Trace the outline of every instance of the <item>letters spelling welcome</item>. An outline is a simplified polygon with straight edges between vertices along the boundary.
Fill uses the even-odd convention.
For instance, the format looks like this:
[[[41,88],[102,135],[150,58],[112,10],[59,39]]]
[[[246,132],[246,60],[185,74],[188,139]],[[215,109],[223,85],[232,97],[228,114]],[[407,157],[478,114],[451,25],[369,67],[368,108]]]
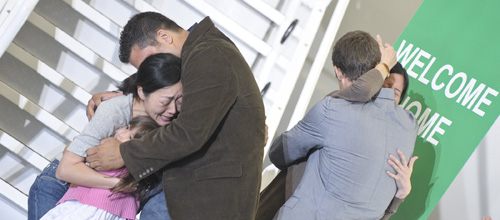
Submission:
[[[403,40],[397,52],[397,56],[401,63],[407,70],[409,76],[414,78],[425,85],[431,83],[431,87],[434,91],[438,91],[444,89],[445,98],[452,99],[458,96],[456,101],[460,106],[465,107],[470,110],[474,105],[472,112],[481,117],[485,115],[484,111],[480,108],[482,104],[490,106],[492,102],[488,96],[498,96],[498,91],[481,83],[475,88],[477,80],[471,77],[467,84],[467,74],[463,72],[453,74],[453,66],[449,64],[443,66],[435,73],[430,82],[426,75],[436,59],[436,56],[431,59],[431,54],[417,47],[412,51],[414,45],[410,43],[405,47],[406,41]],[[442,126],[451,126],[452,121],[436,112],[429,118],[431,112],[431,108],[426,108],[422,114],[422,104],[418,101],[414,101],[408,104],[410,98],[408,95],[402,106],[409,110],[415,108],[414,114],[418,121],[419,126],[418,135],[435,146],[440,142],[433,137],[437,133],[444,135],[445,131]],[[424,70],[420,74],[414,71],[417,67]],[[453,77],[440,76],[447,70],[447,75]],[[411,61],[409,67],[406,66]],[[458,83],[458,88],[455,88]]]

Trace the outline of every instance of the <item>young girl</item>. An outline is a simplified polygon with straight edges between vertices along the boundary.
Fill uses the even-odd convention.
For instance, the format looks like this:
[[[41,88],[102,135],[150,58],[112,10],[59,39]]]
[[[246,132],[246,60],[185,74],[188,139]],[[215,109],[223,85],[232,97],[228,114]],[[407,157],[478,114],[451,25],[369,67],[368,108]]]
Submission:
[[[43,219],[65,219],[69,218],[88,219],[134,219],[136,215],[138,207],[138,203],[136,191],[143,194],[149,190],[149,185],[137,185],[130,177],[126,177],[117,184],[117,189],[125,190],[130,189],[131,193],[114,191],[114,193],[110,193],[110,190],[83,186],[72,185],[63,197],[58,203],[58,205],[41,218]],[[159,127],[159,126],[154,120],[147,116],[139,116],[133,118],[130,122],[129,126],[118,129],[113,137],[122,142],[141,137],[145,134]],[[110,179],[116,179],[120,181],[120,177],[127,174],[126,167],[118,170],[102,172],[103,174],[108,175]],[[124,182],[126,178],[128,181]]]
[[[86,150],[91,147],[99,144],[101,139],[111,136],[114,130],[127,125],[132,116],[148,116],[161,126],[168,124],[176,115],[175,99],[181,96],[182,88],[180,81],[180,59],[170,54],[157,54],[146,58],[135,75],[122,83],[120,88],[126,96],[119,96],[102,103],[91,120],[85,127],[82,133],[77,136],[64,153],[56,173],[57,178],[77,185],[102,189],[107,192],[110,199],[121,198],[121,194],[117,193],[113,195],[108,189],[115,187],[122,179],[117,177],[126,172],[121,170],[110,172],[98,172],[90,168],[85,164]],[[137,205],[133,208],[124,204],[133,204],[128,201],[123,203],[110,202],[106,205],[100,204],[105,197],[101,193],[95,198],[92,194],[71,194],[71,199],[86,204],[101,208],[119,218],[134,219],[137,209]],[[82,215],[73,212],[74,216]]]

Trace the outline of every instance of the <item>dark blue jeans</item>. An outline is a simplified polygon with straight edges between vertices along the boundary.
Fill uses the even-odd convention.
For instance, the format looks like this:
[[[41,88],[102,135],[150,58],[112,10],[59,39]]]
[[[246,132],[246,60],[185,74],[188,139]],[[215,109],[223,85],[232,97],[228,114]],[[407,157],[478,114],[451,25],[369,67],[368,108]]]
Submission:
[[[151,193],[152,196],[146,203],[143,208],[140,215],[140,219],[143,220],[158,220],[162,219],[167,220],[172,220],[169,216],[166,204],[164,193],[161,184]]]
[[[33,184],[30,189],[28,199],[28,220],[38,220],[56,205],[56,204],[62,197],[66,192],[70,184],[64,181],[60,180],[55,177],[56,170],[59,163],[59,160],[56,159],[49,164],[36,178]]]
[[[56,170],[60,160],[54,159],[36,178],[30,189],[28,199],[28,220],[38,220],[50,210],[55,207],[57,202],[61,199],[68,189],[70,184],[55,177]],[[164,194],[160,183],[160,185],[151,194],[152,196],[143,207],[140,217],[141,220],[159,220],[161,219],[170,220],[166,206]]]

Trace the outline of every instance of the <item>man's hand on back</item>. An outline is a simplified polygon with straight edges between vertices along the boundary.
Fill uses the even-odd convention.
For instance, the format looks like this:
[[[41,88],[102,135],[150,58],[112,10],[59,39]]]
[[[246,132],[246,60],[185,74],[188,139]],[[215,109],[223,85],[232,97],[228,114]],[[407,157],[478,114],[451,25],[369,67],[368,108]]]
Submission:
[[[106,138],[101,141],[101,144],[95,147],[92,147],[87,150],[87,160],[86,160],[90,167],[96,170],[113,170],[121,168],[125,165],[122,157],[120,151],[120,146],[121,142],[114,138]]]

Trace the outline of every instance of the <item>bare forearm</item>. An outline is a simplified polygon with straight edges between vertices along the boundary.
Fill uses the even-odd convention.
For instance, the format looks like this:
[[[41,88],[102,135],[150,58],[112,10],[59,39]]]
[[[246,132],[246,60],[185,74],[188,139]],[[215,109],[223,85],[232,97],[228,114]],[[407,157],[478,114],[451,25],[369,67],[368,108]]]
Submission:
[[[70,152],[65,152],[60,164],[59,165],[56,173],[56,177],[62,180],[69,182],[73,184],[96,188],[100,188],[107,189],[111,188],[117,184],[120,179],[115,177],[111,177],[96,171],[84,164],[83,159],[79,160],[75,160],[78,156]]]
[[[386,66],[388,67],[384,66],[388,64],[383,65],[385,64],[384,63],[380,63],[376,65],[375,68],[376,69],[378,70],[380,75],[381,75],[382,79],[388,78],[387,77],[389,74],[390,69],[387,69],[390,67]]]

